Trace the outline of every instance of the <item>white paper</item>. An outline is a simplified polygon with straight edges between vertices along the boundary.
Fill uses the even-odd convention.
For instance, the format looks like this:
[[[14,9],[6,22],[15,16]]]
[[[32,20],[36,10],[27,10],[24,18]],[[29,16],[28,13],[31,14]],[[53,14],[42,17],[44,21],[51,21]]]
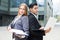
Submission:
[[[49,28],[49,27],[54,28],[55,23],[56,25],[57,19],[53,17],[50,17],[44,29],[45,30]]]
[[[26,33],[21,30],[13,29],[11,29],[10,32],[13,32],[17,34],[24,35],[29,35]]]

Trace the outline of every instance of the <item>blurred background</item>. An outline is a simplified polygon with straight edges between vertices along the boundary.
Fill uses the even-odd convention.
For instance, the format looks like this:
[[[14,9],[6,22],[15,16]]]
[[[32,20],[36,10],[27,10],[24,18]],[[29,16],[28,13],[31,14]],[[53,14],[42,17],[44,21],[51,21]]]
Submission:
[[[46,24],[47,21],[50,16],[53,16],[53,4],[52,0],[0,0],[0,26],[7,26],[14,18],[17,14],[18,10],[18,6],[22,3],[26,3],[28,5],[32,3],[36,3],[35,2],[37,3],[39,7],[38,10],[39,10],[38,13],[38,20],[41,21],[42,25]]]
[[[60,7],[59,3],[60,5],[60,0],[0,0],[0,33],[1,37],[0,35],[0,40],[12,40],[11,34],[12,35],[11,33],[7,31],[7,27],[11,22],[17,14],[18,10],[18,6],[22,3],[26,3],[29,7],[29,4],[37,2],[35,3],[37,3],[39,7],[38,10],[39,10],[38,13],[38,18],[39,22],[42,26],[46,26],[45,25],[47,22],[50,16],[57,18],[58,20],[55,26],[53,31],[47,35],[45,37],[44,35],[44,40],[60,40],[59,37],[60,37],[59,33],[60,34],[59,30],[60,32]],[[29,10],[28,11],[29,13]]]

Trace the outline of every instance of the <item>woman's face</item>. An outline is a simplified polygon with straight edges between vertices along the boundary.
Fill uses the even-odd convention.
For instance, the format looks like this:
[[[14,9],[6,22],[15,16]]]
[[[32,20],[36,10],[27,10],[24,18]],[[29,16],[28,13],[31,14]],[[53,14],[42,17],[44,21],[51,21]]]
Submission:
[[[22,5],[22,6],[19,7],[19,14],[22,15],[26,12],[26,7]]]

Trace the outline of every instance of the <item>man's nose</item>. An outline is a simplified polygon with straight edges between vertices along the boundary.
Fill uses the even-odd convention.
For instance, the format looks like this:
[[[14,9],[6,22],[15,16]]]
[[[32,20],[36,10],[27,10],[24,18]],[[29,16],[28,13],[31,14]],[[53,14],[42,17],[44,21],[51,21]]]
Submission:
[[[38,12],[38,8],[36,11]]]

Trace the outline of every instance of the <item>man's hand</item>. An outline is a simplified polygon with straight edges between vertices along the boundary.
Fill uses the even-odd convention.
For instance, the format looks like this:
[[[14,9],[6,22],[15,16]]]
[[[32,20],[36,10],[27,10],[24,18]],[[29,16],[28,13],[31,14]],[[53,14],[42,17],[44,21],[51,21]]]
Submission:
[[[51,31],[51,27],[50,27],[44,31],[46,32],[44,33],[49,33]]]

